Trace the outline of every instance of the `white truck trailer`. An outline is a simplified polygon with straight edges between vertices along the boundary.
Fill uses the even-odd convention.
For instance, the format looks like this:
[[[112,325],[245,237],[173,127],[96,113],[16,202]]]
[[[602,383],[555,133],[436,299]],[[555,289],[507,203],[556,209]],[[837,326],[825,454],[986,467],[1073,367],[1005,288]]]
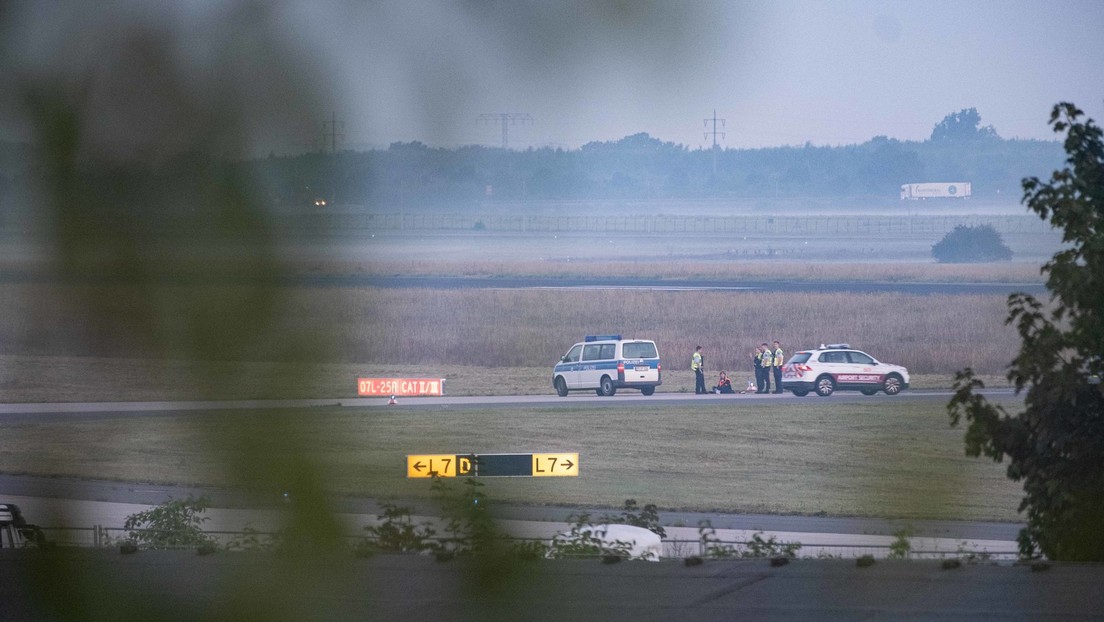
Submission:
[[[921,183],[905,184],[901,186],[900,200],[910,199],[915,200],[933,198],[969,198],[971,194],[971,182],[939,182],[937,183]]]

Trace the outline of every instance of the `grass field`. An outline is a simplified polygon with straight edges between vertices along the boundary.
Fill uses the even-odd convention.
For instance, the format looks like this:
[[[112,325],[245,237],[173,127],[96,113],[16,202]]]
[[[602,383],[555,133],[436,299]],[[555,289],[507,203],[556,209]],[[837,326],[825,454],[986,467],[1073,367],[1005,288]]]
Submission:
[[[734,373],[738,384],[750,374],[748,352],[760,340],[780,339],[787,351],[843,340],[913,372],[915,388],[949,388],[954,370],[972,365],[997,386],[1019,343],[1005,324],[1004,296],[937,296],[716,292],[501,290],[460,291],[230,285],[102,279],[95,264],[81,263],[81,279],[0,281],[0,402],[353,397],[358,375],[447,377],[449,395],[550,394],[550,365],[585,333],[618,332],[657,340],[664,359],[664,391],[689,391],[688,357],[695,344],[704,344],[710,381],[721,368]],[[314,470],[335,494],[415,497],[427,494],[425,482],[404,479],[404,454],[579,451],[582,473],[579,478],[488,480],[490,498],[524,503],[619,507],[627,497],[666,508],[896,517],[1015,520],[1020,491],[997,464],[963,457],[962,430],[950,430],[943,407],[877,399],[856,406],[811,398],[797,405],[764,407],[739,400],[687,409],[651,404],[594,409],[584,407],[362,411],[318,409],[293,413],[211,413],[181,417],[104,418],[58,423],[0,423],[0,472],[197,484],[278,486]],[[475,258],[469,238],[442,254],[410,235],[377,249],[355,241],[344,247],[307,249],[281,269],[300,274],[383,274],[629,277],[1038,283],[1037,263],[984,266],[733,261],[718,239],[698,257],[681,255],[681,241],[649,260],[577,261],[569,253],[536,260],[517,256],[529,247],[520,237],[496,248],[493,259]],[[228,250],[227,261],[165,256],[168,274],[240,277],[254,273],[252,264]],[[26,274],[43,268],[33,262],[16,266]],[[892,251],[893,240],[878,240],[879,247]]]
[[[405,479],[406,453],[470,453],[580,452],[579,478],[483,479],[490,499],[522,503],[617,507],[628,498],[673,509],[951,519],[1014,520],[1021,491],[1005,478],[1002,465],[963,456],[961,429],[952,429],[941,406],[881,400],[858,406],[819,400],[793,405],[735,402],[690,407],[665,405],[600,408],[551,408],[388,410],[313,409],[291,413],[220,412],[182,417],[111,418],[57,423],[0,423],[0,471],[115,479],[127,481],[235,486],[253,477],[234,450],[296,463],[296,448],[305,448],[304,464],[313,465],[334,495],[426,497],[429,481]],[[229,444],[214,439],[240,439]]]
[[[695,345],[704,345],[709,370],[747,370],[753,345],[778,338],[787,352],[824,343],[847,342],[885,361],[905,365],[912,373],[946,375],[967,366],[986,374],[1001,375],[1019,345],[1015,331],[1003,324],[1007,311],[1004,296],[692,291],[610,290],[447,290],[354,288],[350,287],[146,286],[45,285],[0,283],[0,354],[19,356],[271,362],[306,360],[310,362],[392,366],[546,367],[584,335],[617,333],[656,340],[669,370],[685,368]],[[257,304],[255,314],[237,309]]]

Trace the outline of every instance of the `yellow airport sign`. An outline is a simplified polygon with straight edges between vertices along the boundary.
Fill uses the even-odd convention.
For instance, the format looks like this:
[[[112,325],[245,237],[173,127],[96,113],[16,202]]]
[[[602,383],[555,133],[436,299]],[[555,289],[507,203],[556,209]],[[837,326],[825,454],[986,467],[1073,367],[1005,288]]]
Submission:
[[[407,455],[407,478],[457,477],[577,477],[579,473],[579,453],[493,454],[429,454]]]
[[[537,477],[564,476],[579,476],[579,464],[578,453],[545,453],[543,454],[532,454],[532,476]]]
[[[449,454],[435,454],[431,455],[407,455],[407,478],[415,478],[446,477],[468,476],[473,475],[473,467],[472,456]]]

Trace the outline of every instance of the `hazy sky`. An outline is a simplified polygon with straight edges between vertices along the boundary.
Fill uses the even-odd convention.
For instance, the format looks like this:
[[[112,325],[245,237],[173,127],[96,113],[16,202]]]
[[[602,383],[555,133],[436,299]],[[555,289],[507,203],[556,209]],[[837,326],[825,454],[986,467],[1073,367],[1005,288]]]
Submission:
[[[359,148],[416,140],[435,145],[479,144],[497,146],[502,141],[499,126],[476,122],[481,113],[528,113],[534,122],[509,127],[511,148],[554,145],[572,149],[592,140],[613,140],[639,132],[694,148],[709,144],[702,121],[714,112],[725,120],[721,145],[732,148],[801,144],[830,145],[863,142],[876,135],[923,141],[944,115],[972,106],[1004,137],[1053,139],[1046,122],[1053,103],[1072,100],[1098,121],[1104,120],[1104,0],[866,1],[646,2],[642,1],[498,2],[406,0],[365,3],[332,3],[304,0],[260,4],[266,24],[286,48],[283,55],[269,53],[264,44],[237,46],[232,53],[249,56],[249,74],[278,74],[287,58],[295,58],[312,93],[308,109],[295,121],[271,125],[257,142],[289,151],[310,141],[335,112],[348,147]],[[92,58],[127,26],[178,39],[181,49],[201,48],[209,39],[248,37],[251,24],[227,27],[224,14],[245,4],[188,1],[177,3],[27,3],[9,14],[5,61],[23,69]],[[262,90],[244,105],[261,109],[277,95],[265,97]],[[202,66],[213,54],[191,50],[190,64]],[[7,122],[0,129],[10,135],[19,124]]]
[[[902,139],[925,139],[945,114],[974,106],[1004,137],[1052,138],[1045,121],[1054,102],[1071,99],[1099,121],[1104,117],[1104,7],[1103,1],[773,1],[625,3],[634,13],[585,9],[589,4],[526,3],[520,11],[509,2],[495,4],[497,10],[476,10],[482,3],[394,2],[339,25],[327,39],[343,41],[331,50],[332,63],[350,78],[337,84],[350,141],[500,144],[498,128],[475,122],[480,113],[514,112],[531,114],[534,124],[511,126],[512,146],[561,145],[574,148],[588,141],[615,139],[638,132],[695,147],[706,143],[702,119],[713,115],[726,119],[724,146],[735,147],[862,142],[880,133]],[[318,21],[316,36],[335,25]]]

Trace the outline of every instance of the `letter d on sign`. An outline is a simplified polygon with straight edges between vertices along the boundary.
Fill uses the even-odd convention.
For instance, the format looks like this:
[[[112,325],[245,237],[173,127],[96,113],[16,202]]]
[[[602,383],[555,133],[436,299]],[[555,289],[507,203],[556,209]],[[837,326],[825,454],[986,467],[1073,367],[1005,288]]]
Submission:
[[[457,456],[457,476],[469,475],[473,475],[472,470],[472,461],[470,457]]]

